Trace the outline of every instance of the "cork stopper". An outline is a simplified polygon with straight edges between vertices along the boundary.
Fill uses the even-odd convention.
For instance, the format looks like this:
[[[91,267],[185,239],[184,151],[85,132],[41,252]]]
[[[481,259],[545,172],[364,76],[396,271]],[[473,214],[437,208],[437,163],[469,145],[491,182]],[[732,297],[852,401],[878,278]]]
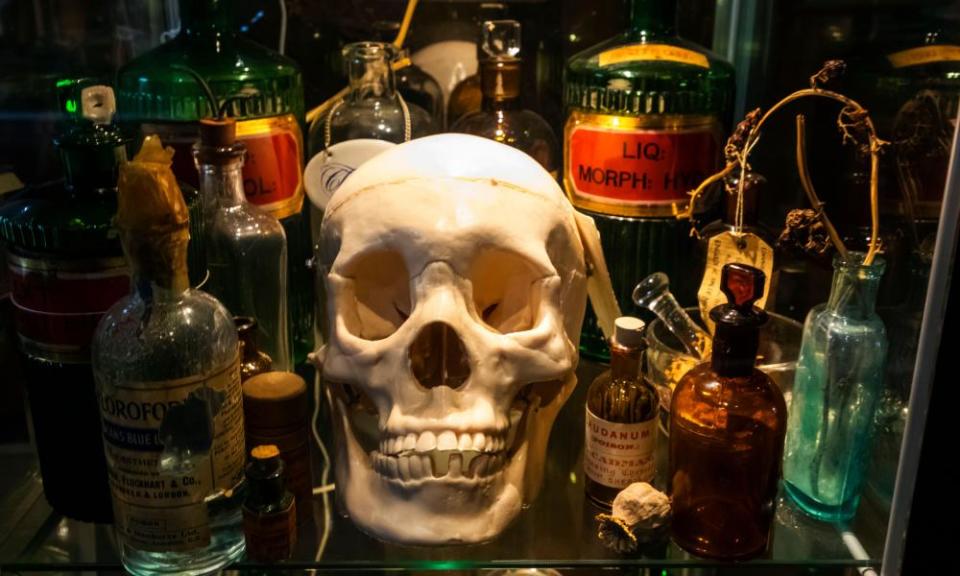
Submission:
[[[308,417],[307,387],[305,381],[298,375],[290,372],[274,371],[253,376],[242,384],[245,425],[252,430],[262,430],[267,429],[276,431],[291,430],[302,426]]]
[[[623,316],[615,319],[615,331],[614,338],[615,342],[623,346],[631,348],[638,348],[645,345],[645,323],[641,319],[627,316]]]
[[[235,118],[205,118],[200,120],[200,139],[194,148],[194,153],[198,161],[202,164],[224,165],[233,163],[242,159],[245,148],[236,138],[236,122]]]
[[[136,275],[169,289],[184,290],[190,286],[187,276],[186,254],[189,237],[189,213],[171,167],[174,152],[172,148],[164,148],[158,136],[149,134],[145,139],[140,151],[133,160],[121,166],[118,184],[118,208],[116,222],[126,254]]]
[[[267,460],[281,456],[280,455],[280,449],[275,445],[260,445],[253,448],[250,454],[252,459],[257,460]]]

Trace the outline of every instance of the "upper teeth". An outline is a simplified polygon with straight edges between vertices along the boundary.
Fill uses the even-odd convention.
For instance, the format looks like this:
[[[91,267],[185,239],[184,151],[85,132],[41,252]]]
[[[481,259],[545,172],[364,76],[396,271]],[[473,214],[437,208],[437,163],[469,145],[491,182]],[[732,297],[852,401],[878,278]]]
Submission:
[[[397,454],[413,452],[422,453],[435,450],[446,451],[472,451],[488,453],[502,452],[506,446],[506,438],[504,434],[494,435],[488,435],[480,432],[474,433],[458,433],[451,431],[445,431],[438,433],[426,431],[419,434],[411,433],[384,438],[380,442],[380,452],[384,454]]]

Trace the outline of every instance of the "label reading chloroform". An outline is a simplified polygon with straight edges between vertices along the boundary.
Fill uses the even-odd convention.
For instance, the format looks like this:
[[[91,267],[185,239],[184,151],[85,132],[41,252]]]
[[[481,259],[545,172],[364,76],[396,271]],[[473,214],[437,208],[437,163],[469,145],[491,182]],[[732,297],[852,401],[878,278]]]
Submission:
[[[584,456],[584,473],[593,481],[603,485],[615,488],[624,488],[635,482],[652,482],[655,474],[656,417],[642,423],[630,424],[614,423],[601,419],[586,409],[586,440]]]
[[[138,549],[161,552],[187,551],[209,545],[211,532],[205,499],[213,493],[233,490],[242,481],[244,457],[243,415],[238,358],[210,373],[173,381],[147,382],[129,386],[101,387],[97,398],[102,418],[104,445],[114,506],[116,529],[125,542]]]

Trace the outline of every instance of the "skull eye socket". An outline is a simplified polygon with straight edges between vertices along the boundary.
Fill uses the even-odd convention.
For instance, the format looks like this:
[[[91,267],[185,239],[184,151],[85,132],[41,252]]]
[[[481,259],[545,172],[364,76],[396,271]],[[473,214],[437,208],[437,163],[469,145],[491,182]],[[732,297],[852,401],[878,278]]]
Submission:
[[[347,329],[355,336],[368,340],[381,340],[393,334],[406,320],[410,314],[411,304],[408,270],[400,253],[392,250],[385,250],[362,254],[348,266],[343,275],[352,279],[353,298],[341,298]]]
[[[473,300],[478,317],[490,328],[504,334],[532,329],[539,317],[541,293],[540,280],[543,275],[536,267],[521,255],[501,249],[489,248],[480,253],[471,264],[470,275],[473,291]]]

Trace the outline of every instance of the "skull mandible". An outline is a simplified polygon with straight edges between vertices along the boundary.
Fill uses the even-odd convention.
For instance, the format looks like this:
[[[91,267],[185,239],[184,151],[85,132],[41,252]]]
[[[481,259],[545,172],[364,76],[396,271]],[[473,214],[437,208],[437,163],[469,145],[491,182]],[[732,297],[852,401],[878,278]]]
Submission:
[[[329,202],[321,230],[318,258],[326,303],[327,344],[315,355],[332,409],[336,439],[335,473],[338,498],[352,519],[364,531],[384,539],[409,544],[477,543],[497,536],[540,489],[550,427],[576,383],[577,346],[586,302],[585,258],[572,208],[553,178],[530,157],[508,146],[474,136],[446,134],[415,140],[382,153],[351,174]]]

